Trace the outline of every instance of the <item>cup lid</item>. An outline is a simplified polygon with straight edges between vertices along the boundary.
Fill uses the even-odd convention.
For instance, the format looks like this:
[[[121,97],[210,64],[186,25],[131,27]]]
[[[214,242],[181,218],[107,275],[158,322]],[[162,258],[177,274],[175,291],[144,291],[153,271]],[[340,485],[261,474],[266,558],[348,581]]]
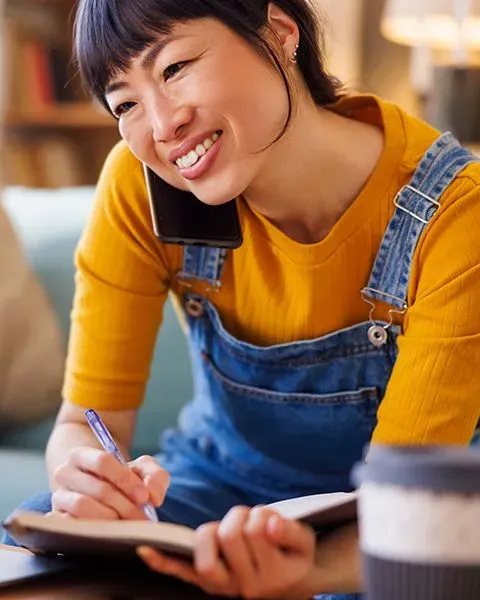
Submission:
[[[368,482],[426,489],[439,492],[456,492],[464,494],[480,493],[480,449],[473,447],[445,446],[398,446],[372,445],[368,452],[366,462],[355,464],[352,473],[352,481],[357,488],[362,484]]]

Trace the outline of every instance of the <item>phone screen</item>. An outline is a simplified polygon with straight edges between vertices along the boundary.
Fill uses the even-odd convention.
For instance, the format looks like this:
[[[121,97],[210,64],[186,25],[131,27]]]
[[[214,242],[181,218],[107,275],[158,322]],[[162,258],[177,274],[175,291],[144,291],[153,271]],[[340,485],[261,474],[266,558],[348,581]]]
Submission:
[[[144,164],[144,170],[154,231],[156,236],[165,243],[174,243],[188,245],[201,245],[232,248],[238,248],[242,243],[242,234],[235,199],[222,205],[216,206],[210,206],[203,203],[192,193],[177,189],[167,183],[157,175],[148,167]]]

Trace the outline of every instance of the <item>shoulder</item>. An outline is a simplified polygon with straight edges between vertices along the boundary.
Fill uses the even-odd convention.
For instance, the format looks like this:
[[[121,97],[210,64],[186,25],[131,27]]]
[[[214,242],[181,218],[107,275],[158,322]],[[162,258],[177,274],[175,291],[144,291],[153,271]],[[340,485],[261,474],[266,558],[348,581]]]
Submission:
[[[97,184],[95,208],[97,217],[104,216],[111,225],[119,229],[125,229],[129,220],[128,229],[133,230],[144,229],[149,225],[149,208],[146,187],[143,177],[142,163],[133,155],[124,141],[120,141],[112,149],[106,159]],[[132,221],[137,225],[132,229]]]
[[[400,168],[404,176],[411,177],[419,165],[425,154],[441,135],[440,131],[423,120],[405,111],[397,105],[378,99],[387,127],[389,122],[400,125],[405,137],[405,150]],[[480,156],[477,161],[470,164],[463,169],[446,189],[441,199],[441,207],[437,215],[438,219],[448,207],[462,198],[467,197],[478,196],[480,192]],[[480,207],[477,203],[471,208],[478,211]]]
[[[480,263],[480,163],[473,163],[463,170],[443,194],[440,207],[432,219],[420,241],[417,253],[417,264],[419,279],[419,295],[429,295],[434,291],[457,282],[462,290],[468,289],[467,278],[474,277],[478,280]]]
[[[480,263],[480,195],[480,159],[476,162],[472,162],[461,171],[444,191],[440,199],[440,207],[430,222],[419,242],[415,255],[413,274],[413,281],[417,297],[424,297],[464,279],[466,274],[478,270]],[[404,155],[400,168],[402,182],[408,182],[427,151],[442,133],[422,120],[406,112],[396,105],[384,103],[383,111],[389,113],[396,112],[400,119],[406,142]]]
[[[94,214],[91,220],[91,227],[96,230],[100,228],[114,230],[131,248],[147,250],[151,256],[174,269],[181,258],[181,254],[178,248],[161,243],[156,237],[153,230],[146,184],[144,178],[142,163],[135,157],[124,141],[120,141],[112,149],[106,159],[97,184]]]
[[[113,147],[106,159],[100,176],[99,183],[100,188],[112,190],[119,189],[141,192],[144,196],[146,189],[143,177],[142,163],[133,155],[126,143],[122,140]]]

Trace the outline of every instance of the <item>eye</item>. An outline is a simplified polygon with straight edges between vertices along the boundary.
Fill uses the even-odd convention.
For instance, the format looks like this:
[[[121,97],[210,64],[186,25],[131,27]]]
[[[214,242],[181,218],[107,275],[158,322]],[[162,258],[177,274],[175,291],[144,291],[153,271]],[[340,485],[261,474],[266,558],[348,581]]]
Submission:
[[[120,104],[115,108],[112,111],[114,115],[117,119],[132,109],[135,104],[134,102],[125,102]]]
[[[166,81],[177,74],[177,73],[181,71],[184,66],[186,66],[187,62],[183,61],[185,62],[180,62],[174,63],[168,66],[163,72],[163,76],[165,81]]]

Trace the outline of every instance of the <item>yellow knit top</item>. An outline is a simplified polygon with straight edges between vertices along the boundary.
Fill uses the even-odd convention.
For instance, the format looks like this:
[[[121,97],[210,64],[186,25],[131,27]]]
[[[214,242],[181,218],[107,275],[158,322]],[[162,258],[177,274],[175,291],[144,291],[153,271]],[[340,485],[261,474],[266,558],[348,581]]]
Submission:
[[[262,346],[315,338],[368,319],[368,307],[359,294],[368,281],[374,259],[394,209],[393,200],[398,190],[409,181],[419,161],[439,133],[425,123],[403,112],[399,107],[369,95],[344,98],[332,108],[340,113],[384,128],[385,146],[376,168],[361,193],[321,242],[309,245],[294,242],[245,203],[238,203],[245,243],[227,258],[221,292],[210,293],[202,283],[194,283],[193,290],[213,300],[228,331],[239,339]],[[169,290],[179,299],[185,290],[175,276],[182,266],[182,247],[159,243],[153,232],[141,166],[122,141],[111,152],[99,181],[95,209],[77,250],[76,290],[63,396],[78,405],[106,409],[133,409],[141,405],[148,377],[153,349],[162,318],[162,310]],[[442,205],[424,233],[415,254],[408,299],[409,309],[403,320],[403,333],[399,339],[399,355],[378,415],[374,441],[386,443],[468,443],[480,415],[480,163],[467,167],[443,196]],[[374,316],[386,320],[388,307],[380,305]]]

